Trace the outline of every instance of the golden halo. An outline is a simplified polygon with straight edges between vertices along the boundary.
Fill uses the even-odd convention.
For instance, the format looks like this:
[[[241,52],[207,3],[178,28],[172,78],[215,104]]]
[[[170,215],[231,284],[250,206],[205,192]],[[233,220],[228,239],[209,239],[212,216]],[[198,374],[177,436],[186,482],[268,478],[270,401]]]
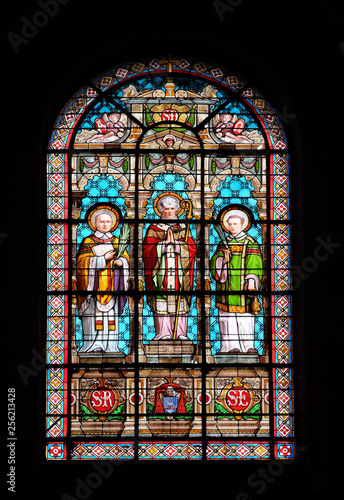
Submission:
[[[153,203],[153,208],[155,212],[159,217],[161,216],[161,212],[159,206],[161,200],[166,197],[171,197],[177,199],[179,203],[184,199],[179,195],[173,192],[165,192],[163,193],[162,193],[156,197]],[[183,213],[183,209],[181,208],[180,208],[177,215],[178,217]]]
[[[229,216],[236,216],[240,217],[244,219],[244,223],[242,229],[242,231],[247,231],[251,226],[251,219],[249,213],[241,209],[233,208],[228,208],[230,209],[226,210],[221,214],[220,221],[222,227],[226,232],[230,232],[229,227],[228,229],[227,221]]]
[[[118,211],[114,208],[108,205],[98,205],[95,209],[91,211],[88,217],[88,223],[90,227],[93,231],[96,231],[97,229],[95,225],[95,217],[101,213],[104,213],[110,215],[113,219],[113,224],[109,231],[113,231],[118,227],[120,219],[120,215]]]

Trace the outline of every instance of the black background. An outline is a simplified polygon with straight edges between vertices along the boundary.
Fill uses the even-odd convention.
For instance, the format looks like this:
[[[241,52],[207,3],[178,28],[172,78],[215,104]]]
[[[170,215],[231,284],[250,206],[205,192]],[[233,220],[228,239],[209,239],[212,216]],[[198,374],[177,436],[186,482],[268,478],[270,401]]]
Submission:
[[[16,493],[7,492],[9,499],[60,499],[64,492],[76,498],[77,477],[85,481],[93,467],[90,462],[66,463],[44,460],[44,374],[34,350],[40,352],[44,346],[45,326],[44,318],[45,252],[45,155],[49,135],[57,115],[75,91],[101,72],[123,61],[169,54],[199,57],[238,72],[251,81],[288,122],[287,130],[292,157],[293,177],[294,265],[308,266],[319,244],[319,238],[341,244],[343,240],[343,126],[344,34],[340,1],[232,1],[233,10],[225,12],[222,21],[211,1],[117,1],[87,2],[72,0],[58,7],[60,11],[15,51],[7,36],[11,32],[21,36],[25,17],[30,20],[42,9],[37,1],[6,1],[2,15],[2,48],[1,77],[2,85],[1,124],[1,276],[2,362],[4,401],[9,387],[15,387],[17,400]],[[237,462],[189,463],[173,461],[119,465],[87,498],[195,498],[197,494],[229,499],[252,498],[338,499],[344,491],[341,471],[344,421],[342,409],[343,296],[342,249],[341,245],[321,261],[295,291],[295,396],[297,444],[301,453],[291,464],[269,469],[265,492],[257,495],[258,486],[248,484],[249,475],[267,472],[268,462]],[[36,370],[25,385],[18,371],[19,364]],[[1,452],[6,461],[9,451],[3,438]],[[9,468],[6,463],[1,472],[4,480]],[[4,425],[3,436],[8,436]]]

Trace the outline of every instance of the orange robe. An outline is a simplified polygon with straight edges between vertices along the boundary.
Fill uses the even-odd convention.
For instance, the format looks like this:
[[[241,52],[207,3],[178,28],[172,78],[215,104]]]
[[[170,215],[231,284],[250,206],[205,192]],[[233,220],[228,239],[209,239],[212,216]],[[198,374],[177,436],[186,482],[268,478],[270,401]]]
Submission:
[[[127,289],[129,255],[126,251],[121,255],[122,267],[113,266],[117,257],[107,262],[104,256],[107,251],[118,249],[118,238],[109,233],[104,234],[97,231],[92,235],[85,238],[80,246],[77,257],[77,290],[90,293],[78,295],[79,315],[82,319],[84,344],[80,350],[82,352],[87,352],[97,349],[106,352],[118,352],[118,331],[114,335],[113,331],[118,330],[118,318],[123,309],[123,296],[119,297],[111,292]]]

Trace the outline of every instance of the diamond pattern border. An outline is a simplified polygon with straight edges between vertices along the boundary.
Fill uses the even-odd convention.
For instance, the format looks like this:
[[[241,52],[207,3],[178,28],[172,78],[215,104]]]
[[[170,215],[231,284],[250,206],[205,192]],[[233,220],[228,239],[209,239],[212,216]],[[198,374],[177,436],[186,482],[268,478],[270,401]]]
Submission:
[[[187,441],[183,442],[179,441],[174,441],[172,442],[163,442],[139,443],[139,459],[185,459],[187,460],[202,459],[202,442],[191,442]]]
[[[209,442],[207,448],[207,460],[215,459],[219,460],[230,459],[270,459],[270,446],[268,442]]]
[[[121,460],[134,459],[134,443],[132,442],[113,443],[97,442],[93,443],[75,442],[72,450],[71,457],[73,460],[88,459],[104,459]]]

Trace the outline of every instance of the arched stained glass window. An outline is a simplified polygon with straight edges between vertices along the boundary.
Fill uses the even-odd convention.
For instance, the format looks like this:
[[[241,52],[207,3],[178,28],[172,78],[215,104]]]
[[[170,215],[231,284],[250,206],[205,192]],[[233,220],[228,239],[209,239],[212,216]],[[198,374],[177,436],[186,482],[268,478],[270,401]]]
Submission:
[[[76,93],[61,112],[52,131],[47,154],[48,205],[47,210],[48,265],[47,332],[47,459],[204,460],[294,458],[291,307],[291,228],[289,174],[289,152],[283,125],[271,104],[252,85],[237,74],[203,61],[169,57],[136,61],[117,66],[94,79]]]

